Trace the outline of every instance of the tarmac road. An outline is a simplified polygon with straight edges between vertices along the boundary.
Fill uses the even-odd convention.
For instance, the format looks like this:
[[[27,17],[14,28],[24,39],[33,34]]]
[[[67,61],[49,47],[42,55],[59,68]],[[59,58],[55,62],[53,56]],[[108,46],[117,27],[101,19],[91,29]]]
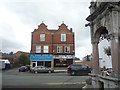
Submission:
[[[82,88],[85,84],[85,80],[90,76],[71,76],[66,73],[67,72],[51,73],[41,73],[35,74],[28,72],[18,72],[17,68],[15,69],[14,69],[3,71],[2,78],[2,87],[5,88]]]

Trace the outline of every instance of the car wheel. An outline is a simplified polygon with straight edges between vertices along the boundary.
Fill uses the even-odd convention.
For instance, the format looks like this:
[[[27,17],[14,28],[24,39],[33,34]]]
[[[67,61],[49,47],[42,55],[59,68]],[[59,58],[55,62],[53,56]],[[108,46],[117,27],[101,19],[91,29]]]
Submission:
[[[37,74],[39,72],[35,71],[34,73]]]
[[[52,71],[48,71],[48,73],[52,73]]]
[[[77,72],[73,71],[71,73],[72,76],[76,75],[76,73]]]

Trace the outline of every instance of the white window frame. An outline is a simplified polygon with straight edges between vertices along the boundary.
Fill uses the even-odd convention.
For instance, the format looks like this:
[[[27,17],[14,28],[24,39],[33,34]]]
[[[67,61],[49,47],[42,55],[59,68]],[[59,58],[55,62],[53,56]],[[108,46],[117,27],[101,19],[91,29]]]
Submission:
[[[41,53],[41,46],[37,45],[36,48],[36,53]]]
[[[62,51],[62,46],[57,46],[57,53],[62,53],[63,49]]]
[[[40,41],[45,41],[45,34],[40,34]]]
[[[70,46],[65,46],[64,49],[65,54],[66,53],[70,53]]]
[[[49,53],[49,47],[50,46],[47,45],[43,46],[43,53]]]
[[[61,42],[66,42],[66,34],[61,34]]]

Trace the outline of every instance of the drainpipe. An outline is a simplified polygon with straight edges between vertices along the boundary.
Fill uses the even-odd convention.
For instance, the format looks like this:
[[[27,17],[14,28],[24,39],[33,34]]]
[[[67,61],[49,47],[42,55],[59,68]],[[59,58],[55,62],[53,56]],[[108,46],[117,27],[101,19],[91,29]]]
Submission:
[[[54,52],[53,43],[53,33],[52,35],[52,55],[54,56]],[[54,69],[54,58],[53,59],[51,62],[51,68]]]

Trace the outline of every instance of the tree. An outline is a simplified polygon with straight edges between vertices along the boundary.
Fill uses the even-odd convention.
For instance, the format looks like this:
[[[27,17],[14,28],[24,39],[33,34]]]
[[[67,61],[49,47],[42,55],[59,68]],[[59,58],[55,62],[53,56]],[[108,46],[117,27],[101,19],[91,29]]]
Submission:
[[[90,55],[87,55],[86,57],[86,61],[90,61]]]
[[[19,60],[19,64],[22,65],[26,65],[30,64],[30,60],[28,56],[24,54],[21,54],[18,59]]]
[[[10,52],[9,55],[13,55],[13,52]]]
[[[19,61],[17,57],[14,61],[15,68],[17,66],[19,66]]]
[[[91,61],[91,55],[88,55],[84,57],[83,60],[86,61]]]
[[[111,50],[110,46],[106,48],[104,48],[105,55],[106,54],[108,55],[106,56],[111,56]]]

